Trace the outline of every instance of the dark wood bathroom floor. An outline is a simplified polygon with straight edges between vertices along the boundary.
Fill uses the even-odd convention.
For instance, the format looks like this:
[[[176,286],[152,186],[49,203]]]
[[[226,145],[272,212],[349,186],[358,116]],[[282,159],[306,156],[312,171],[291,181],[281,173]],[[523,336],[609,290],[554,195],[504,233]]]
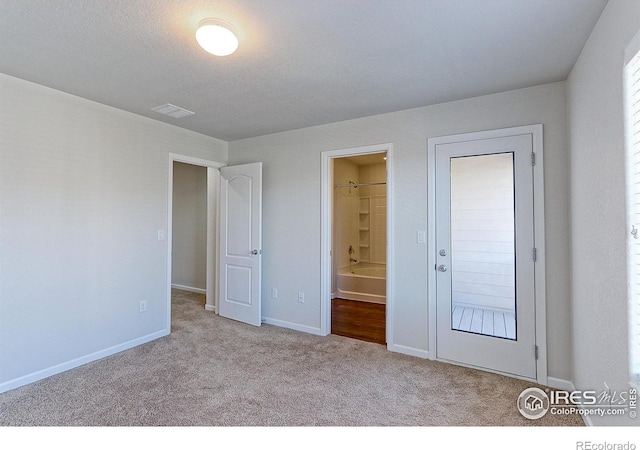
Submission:
[[[386,344],[386,305],[358,301],[339,299],[332,299],[331,320],[331,333],[365,341],[382,344]]]

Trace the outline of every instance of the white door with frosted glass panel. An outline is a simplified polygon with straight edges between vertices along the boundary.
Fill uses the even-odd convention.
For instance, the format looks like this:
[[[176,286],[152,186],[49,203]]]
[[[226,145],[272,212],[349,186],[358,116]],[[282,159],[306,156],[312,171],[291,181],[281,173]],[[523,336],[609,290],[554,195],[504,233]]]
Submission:
[[[220,168],[221,179],[220,222],[220,246],[219,257],[220,261],[219,286],[220,290],[219,315],[257,326],[261,326],[261,253],[262,162]]]
[[[532,134],[439,144],[435,146],[436,178],[436,266],[437,358],[523,377],[536,378],[535,334],[534,233],[533,197]]]

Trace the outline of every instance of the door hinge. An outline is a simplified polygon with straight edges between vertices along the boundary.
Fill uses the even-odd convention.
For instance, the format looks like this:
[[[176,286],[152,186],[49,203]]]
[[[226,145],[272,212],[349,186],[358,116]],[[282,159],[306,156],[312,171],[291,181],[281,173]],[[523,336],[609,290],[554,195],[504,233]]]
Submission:
[[[534,166],[535,166],[536,162],[536,155],[533,151],[531,154],[531,165]]]
[[[535,359],[538,360],[539,358],[539,350],[537,345],[534,346],[534,351]]]
[[[536,262],[537,260],[537,248],[533,248],[532,255],[533,261]]]

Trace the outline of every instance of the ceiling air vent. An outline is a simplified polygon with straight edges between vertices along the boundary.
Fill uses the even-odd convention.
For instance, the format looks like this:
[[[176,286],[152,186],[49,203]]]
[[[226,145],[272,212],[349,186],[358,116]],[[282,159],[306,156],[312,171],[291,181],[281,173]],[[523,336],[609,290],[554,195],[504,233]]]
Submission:
[[[196,114],[193,112],[179,107],[168,103],[156,107],[151,108],[152,111],[172,117],[177,119]]]

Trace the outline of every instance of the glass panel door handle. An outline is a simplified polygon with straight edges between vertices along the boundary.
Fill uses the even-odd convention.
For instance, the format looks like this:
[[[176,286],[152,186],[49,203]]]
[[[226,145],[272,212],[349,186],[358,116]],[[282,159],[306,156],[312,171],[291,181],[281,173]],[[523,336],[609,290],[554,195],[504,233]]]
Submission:
[[[438,266],[437,270],[441,272],[446,272],[447,270],[447,269],[446,265],[442,264]]]

